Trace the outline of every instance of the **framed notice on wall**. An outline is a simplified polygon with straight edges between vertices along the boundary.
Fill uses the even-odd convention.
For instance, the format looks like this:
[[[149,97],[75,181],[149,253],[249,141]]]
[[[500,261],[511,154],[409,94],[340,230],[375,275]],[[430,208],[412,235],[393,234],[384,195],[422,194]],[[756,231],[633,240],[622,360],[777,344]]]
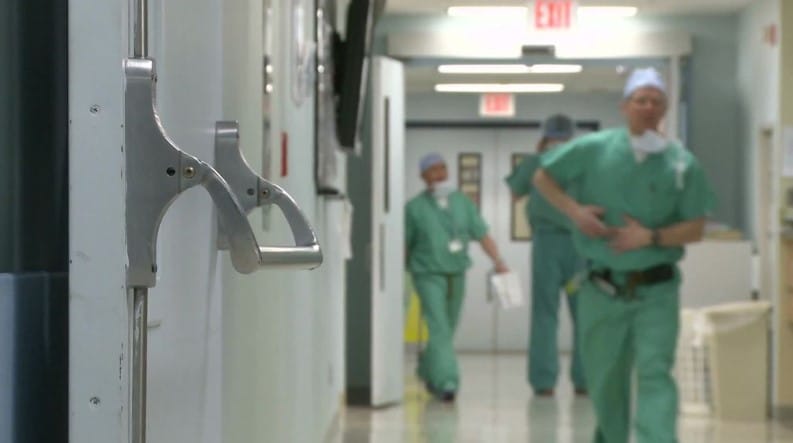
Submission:
[[[458,184],[460,191],[471,199],[479,209],[481,209],[482,167],[482,155],[479,153],[461,153],[458,157]]]
[[[531,229],[527,215],[526,208],[529,200],[529,196],[525,196],[518,199],[513,199],[511,207],[511,216],[510,229],[512,241],[531,241],[532,234]],[[511,157],[511,163],[513,171],[527,155],[523,153],[513,153]]]

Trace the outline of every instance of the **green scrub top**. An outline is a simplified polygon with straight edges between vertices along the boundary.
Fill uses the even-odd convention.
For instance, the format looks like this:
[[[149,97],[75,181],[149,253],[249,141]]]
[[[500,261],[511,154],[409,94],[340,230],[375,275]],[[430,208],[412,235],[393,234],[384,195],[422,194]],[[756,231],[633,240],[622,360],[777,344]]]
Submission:
[[[439,204],[435,197],[428,192],[423,192],[408,202],[405,212],[405,225],[406,247],[408,251],[408,269],[415,274],[455,274],[465,272],[472,264],[468,252],[468,241],[473,240],[480,240],[486,236],[488,228],[474,203],[462,193],[455,191],[448,196],[448,207],[444,209]],[[462,248],[454,252],[450,246],[454,240],[460,240]]]
[[[525,209],[528,220],[534,230],[570,231],[571,225],[570,219],[560,212],[533,187],[532,180],[535,173],[540,167],[541,155],[532,154],[525,157],[505,180],[511,190],[513,195],[517,197],[530,196]],[[566,190],[570,192],[571,188]]]
[[[604,221],[607,226],[616,227],[624,226],[624,216],[632,217],[648,228],[655,229],[708,216],[715,206],[714,194],[708,183],[703,170],[693,155],[679,144],[673,143],[661,153],[648,155],[643,161],[638,162],[626,128],[601,131],[579,138],[547,153],[541,160],[541,167],[562,186],[574,182],[578,191],[578,201],[583,204],[600,206],[605,209]],[[684,253],[683,248],[649,247],[620,254],[613,252],[607,239],[586,237],[580,230],[574,228],[574,238],[578,251],[596,267],[605,267],[620,271],[645,269],[661,264],[671,264],[680,260]]]

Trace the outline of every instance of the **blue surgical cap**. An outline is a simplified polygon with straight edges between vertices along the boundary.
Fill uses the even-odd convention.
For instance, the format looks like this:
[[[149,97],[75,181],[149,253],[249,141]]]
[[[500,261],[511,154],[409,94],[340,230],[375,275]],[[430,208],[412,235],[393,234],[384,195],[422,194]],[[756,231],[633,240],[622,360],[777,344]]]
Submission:
[[[428,169],[438,164],[445,164],[445,160],[440,154],[436,153],[431,153],[424,156],[420,161],[420,171],[422,174]]]
[[[624,98],[628,98],[639,89],[647,87],[651,87],[657,89],[665,94],[667,93],[666,85],[660,73],[653,68],[647,68],[643,69],[637,69],[631,74],[626,83],[624,90]]]
[[[543,135],[549,139],[562,140],[571,138],[573,136],[574,128],[572,120],[567,116],[560,114],[556,114],[547,118],[543,126]]]

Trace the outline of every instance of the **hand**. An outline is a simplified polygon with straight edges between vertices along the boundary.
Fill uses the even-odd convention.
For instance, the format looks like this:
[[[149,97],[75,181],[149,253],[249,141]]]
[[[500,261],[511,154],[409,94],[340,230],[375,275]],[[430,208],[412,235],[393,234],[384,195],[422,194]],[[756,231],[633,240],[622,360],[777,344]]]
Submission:
[[[502,262],[500,261],[495,263],[495,272],[498,274],[502,274],[510,272],[509,268]]]
[[[623,253],[643,248],[652,245],[652,230],[643,226],[636,220],[628,216],[624,216],[626,226],[613,229],[610,244],[611,248],[618,253]]]
[[[580,206],[576,209],[571,218],[579,229],[588,237],[593,238],[605,237],[605,236],[609,235],[609,230],[603,222],[602,217],[605,213],[605,209],[595,206]]]

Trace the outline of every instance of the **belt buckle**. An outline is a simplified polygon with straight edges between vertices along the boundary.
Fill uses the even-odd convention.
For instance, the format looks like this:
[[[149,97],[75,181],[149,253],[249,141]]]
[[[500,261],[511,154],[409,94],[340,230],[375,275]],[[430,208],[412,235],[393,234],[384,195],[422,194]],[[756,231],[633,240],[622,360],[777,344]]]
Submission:
[[[634,300],[636,298],[635,293],[637,287],[645,282],[645,277],[644,273],[640,272],[632,272],[628,274],[627,282],[625,286],[626,299],[630,300]]]

